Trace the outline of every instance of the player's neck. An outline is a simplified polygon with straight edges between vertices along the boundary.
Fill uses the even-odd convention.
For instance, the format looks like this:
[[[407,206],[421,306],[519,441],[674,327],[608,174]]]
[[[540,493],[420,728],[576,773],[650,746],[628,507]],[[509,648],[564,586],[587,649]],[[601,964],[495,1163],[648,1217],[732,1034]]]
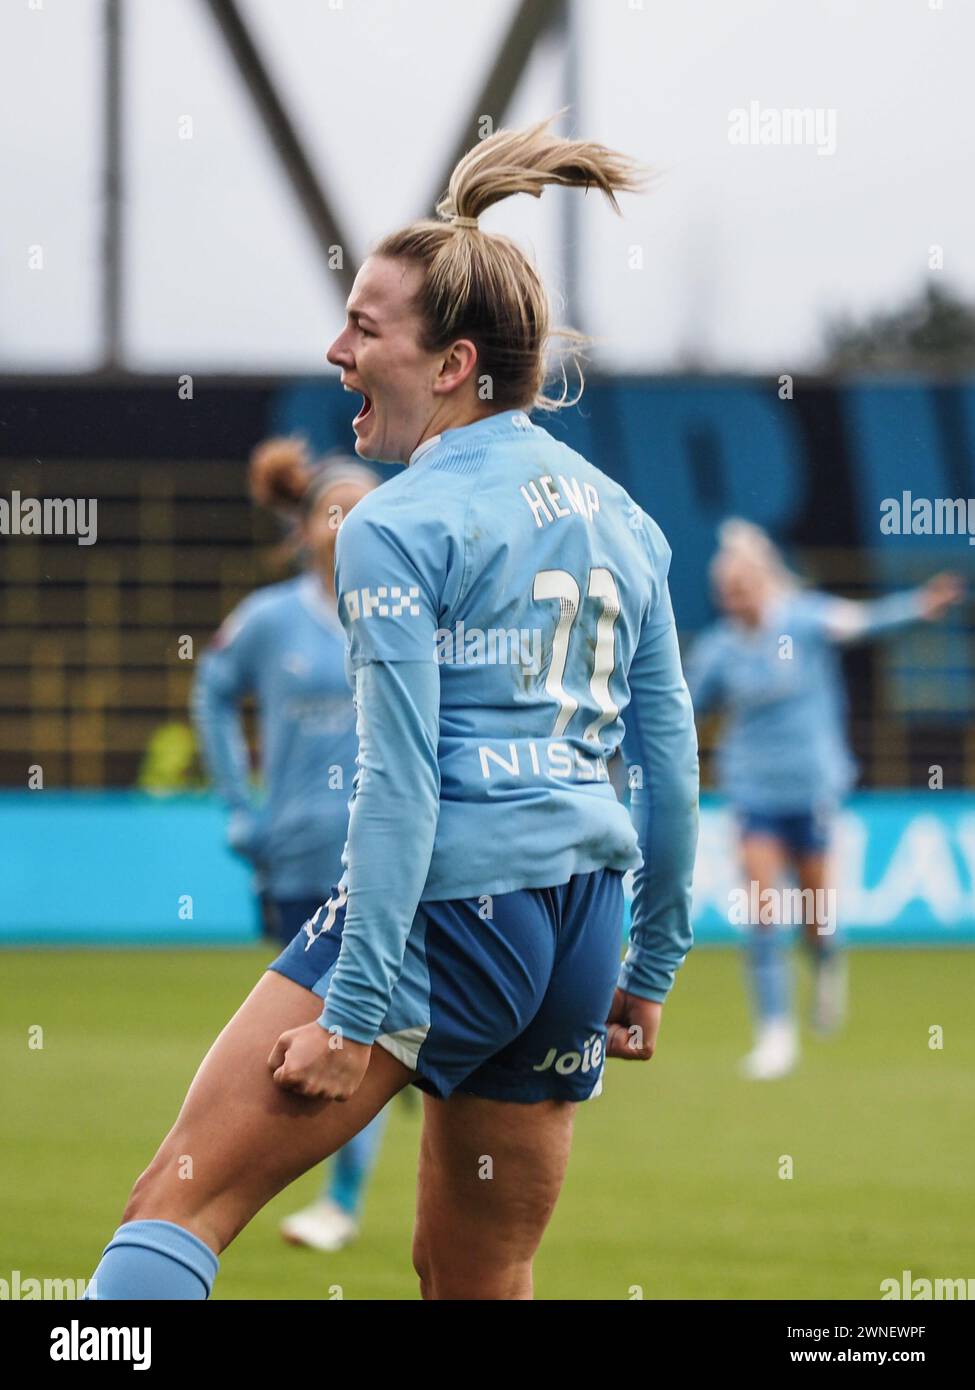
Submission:
[[[447,403],[437,411],[428,423],[411,451],[411,455],[427,441],[442,434],[446,431],[458,429],[489,417],[500,412],[476,403],[464,402],[455,404]]]

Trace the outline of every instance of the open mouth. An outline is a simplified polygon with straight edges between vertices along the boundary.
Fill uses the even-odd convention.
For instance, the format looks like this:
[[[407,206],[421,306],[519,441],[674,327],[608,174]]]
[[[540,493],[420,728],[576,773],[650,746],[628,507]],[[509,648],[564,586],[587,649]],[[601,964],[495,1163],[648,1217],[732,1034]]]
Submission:
[[[358,413],[355,417],[352,423],[354,427],[362,422],[371,414],[373,406],[371,397],[359,388],[353,386],[349,383],[343,380],[341,383],[344,390],[361,395],[363,403]]]

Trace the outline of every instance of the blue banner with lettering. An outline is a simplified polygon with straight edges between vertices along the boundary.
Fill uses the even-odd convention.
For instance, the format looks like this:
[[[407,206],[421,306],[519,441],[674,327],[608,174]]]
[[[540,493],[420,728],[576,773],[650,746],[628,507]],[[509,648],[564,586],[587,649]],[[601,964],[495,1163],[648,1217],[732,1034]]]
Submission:
[[[209,795],[159,797],[125,792],[79,793],[41,791],[0,793],[0,843],[4,847],[3,892],[0,896],[0,945],[235,945],[257,939],[257,918],[250,870],[223,847],[224,811]],[[859,793],[850,799],[836,823],[836,920],[852,944],[950,944],[975,942],[975,796],[934,790],[924,793]],[[699,944],[734,941],[746,919],[731,816],[718,800],[705,798],[694,892],[695,930]]]

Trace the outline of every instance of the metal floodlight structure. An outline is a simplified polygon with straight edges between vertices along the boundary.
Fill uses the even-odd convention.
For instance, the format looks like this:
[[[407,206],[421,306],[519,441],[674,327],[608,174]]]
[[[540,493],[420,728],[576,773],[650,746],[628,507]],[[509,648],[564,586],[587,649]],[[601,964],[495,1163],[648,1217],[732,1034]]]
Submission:
[[[346,294],[351,288],[359,261],[352,238],[338,215],[325,180],[317,174],[280,91],[235,0],[202,0],[215,22],[325,263],[337,244],[346,251],[339,274]],[[104,0],[104,125],[102,295],[103,372],[125,371],[122,346],[123,296],[122,290],[124,157],[122,103],[124,76],[123,0]],[[568,104],[575,105],[574,47],[570,30],[571,0],[520,0],[470,109],[465,113],[433,194],[422,206],[429,209],[443,194],[455,163],[477,138],[479,119],[487,113],[500,124],[535,49],[551,32],[561,37],[564,59],[564,85]],[[573,200],[565,200],[564,249],[568,298],[573,301],[576,214]]]

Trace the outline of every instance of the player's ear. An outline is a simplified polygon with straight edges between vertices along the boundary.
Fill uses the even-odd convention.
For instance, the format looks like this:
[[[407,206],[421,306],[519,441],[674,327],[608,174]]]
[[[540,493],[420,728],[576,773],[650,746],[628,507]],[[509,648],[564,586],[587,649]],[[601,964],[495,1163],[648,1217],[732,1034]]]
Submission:
[[[478,353],[475,343],[469,339],[459,339],[449,346],[443,358],[434,389],[436,394],[446,394],[456,390],[473,375],[477,364]]]

